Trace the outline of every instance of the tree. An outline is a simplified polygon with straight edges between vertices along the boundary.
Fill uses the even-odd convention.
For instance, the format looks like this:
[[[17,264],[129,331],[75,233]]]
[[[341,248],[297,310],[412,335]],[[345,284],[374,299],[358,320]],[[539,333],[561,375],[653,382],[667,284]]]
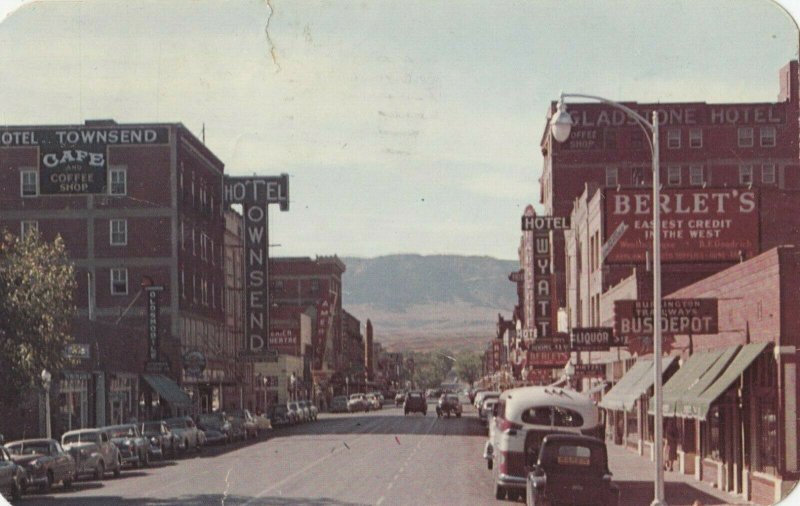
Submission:
[[[71,342],[70,329],[75,310],[72,299],[76,284],[73,266],[68,258],[63,240],[58,236],[52,243],[42,241],[36,233],[28,234],[23,240],[7,232],[0,232],[0,386],[0,405],[11,406],[19,402],[28,388],[41,385],[40,374],[45,368],[54,376],[69,364],[65,353],[66,345]]]
[[[482,371],[482,361],[480,355],[469,351],[462,351],[456,358],[455,367],[455,371],[461,381],[466,381],[472,387],[475,381],[481,377]]]
[[[444,354],[440,352],[426,352],[413,354],[414,360],[414,373],[413,378],[418,388],[433,388],[438,387],[445,379],[452,366],[452,361]]]

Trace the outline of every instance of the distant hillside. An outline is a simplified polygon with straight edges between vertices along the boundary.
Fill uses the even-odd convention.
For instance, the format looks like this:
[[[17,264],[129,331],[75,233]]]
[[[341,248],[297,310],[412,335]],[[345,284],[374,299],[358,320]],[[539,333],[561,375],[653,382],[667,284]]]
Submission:
[[[425,256],[419,255],[391,255],[370,259],[347,257],[342,259],[347,267],[343,281],[343,303],[345,308],[363,322],[369,317],[374,324],[376,340],[394,349],[418,349],[442,347],[450,349],[473,348],[493,337],[498,312],[508,317],[516,302],[515,285],[508,280],[508,273],[518,269],[518,262],[485,257],[446,255]]]

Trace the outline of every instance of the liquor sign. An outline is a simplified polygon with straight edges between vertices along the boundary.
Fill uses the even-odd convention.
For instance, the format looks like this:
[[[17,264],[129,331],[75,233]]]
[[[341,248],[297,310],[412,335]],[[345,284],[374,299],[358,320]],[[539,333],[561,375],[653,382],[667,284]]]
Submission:
[[[672,262],[690,262],[739,261],[741,257],[751,258],[759,253],[759,200],[757,190],[729,188],[707,189],[694,188],[690,189],[664,189],[661,193],[661,261],[665,263]],[[645,263],[647,252],[652,251],[653,228],[652,221],[652,192],[648,189],[627,189],[623,190],[605,190],[605,262],[615,264]]]
[[[718,332],[718,304],[717,299],[663,299],[662,304],[661,331],[663,335],[714,334]],[[628,338],[652,335],[654,330],[653,313],[653,302],[645,300],[619,300],[614,302],[615,312],[615,333]]]
[[[575,364],[575,375],[579,377],[583,377],[606,378],[605,364],[588,364],[583,363],[579,364]]]
[[[34,146],[39,148],[39,194],[44,195],[107,194],[108,154],[108,147],[114,145],[147,145],[166,144],[169,140],[169,130],[165,127],[87,127],[32,129],[0,129],[0,147],[15,147]]]
[[[274,177],[225,177],[223,188],[224,201],[226,205],[239,204],[243,206],[244,218],[245,299],[245,326],[247,349],[250,353],[259,354],[275,355],[276,351],[269,348],[270,317],[269,313],[270,301],[268,285],[269,275],[269,252],[268,205],[278,203],[282,212],[289,209],[288,174]]]
[[[275,328],[274,326],[270,329],[269,344],[269,348],[276,351],[281,354],[300,355],[300,343],[299,328]]]
[[[313,361],[313,369],[322,369],[327,337],[329,322],[331,315],[331,305],[326,297],[317,303],[317,323],[313,341],[314,354]]]
[[[594,327],[590,328],[573,328],[571,336],[571,349],[575,351],[604,351],[609,350],[613,339],[613,329],[609,327]]]

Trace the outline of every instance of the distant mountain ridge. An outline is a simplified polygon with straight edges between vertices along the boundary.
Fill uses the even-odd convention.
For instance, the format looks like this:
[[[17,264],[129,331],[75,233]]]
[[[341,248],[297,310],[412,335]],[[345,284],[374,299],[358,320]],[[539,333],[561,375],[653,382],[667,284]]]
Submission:
[[[370,317],[375,327],[375,339],[394,349],[434,347],[453,341],[457,348],[474,347],[475,343],[491,338],[498,312],[508,316],[516,303],[516,287],[508,278],[509,273],[518,269],[518,262],[478,256],[398,254],[368,259],[353,257],[340,258],[346,266],[343,282],[343,306],[363,322]]]

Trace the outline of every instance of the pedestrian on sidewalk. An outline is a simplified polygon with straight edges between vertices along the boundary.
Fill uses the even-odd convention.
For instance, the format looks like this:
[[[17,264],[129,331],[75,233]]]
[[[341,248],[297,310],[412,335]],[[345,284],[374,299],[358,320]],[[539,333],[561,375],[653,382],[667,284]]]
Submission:
[[[666,420],[664,446],[664,469],[668,471],[673,471],[674,460],[677,460],[677,446],[679,437],[679,433],[677,425],[674,419],[670,418]]]

